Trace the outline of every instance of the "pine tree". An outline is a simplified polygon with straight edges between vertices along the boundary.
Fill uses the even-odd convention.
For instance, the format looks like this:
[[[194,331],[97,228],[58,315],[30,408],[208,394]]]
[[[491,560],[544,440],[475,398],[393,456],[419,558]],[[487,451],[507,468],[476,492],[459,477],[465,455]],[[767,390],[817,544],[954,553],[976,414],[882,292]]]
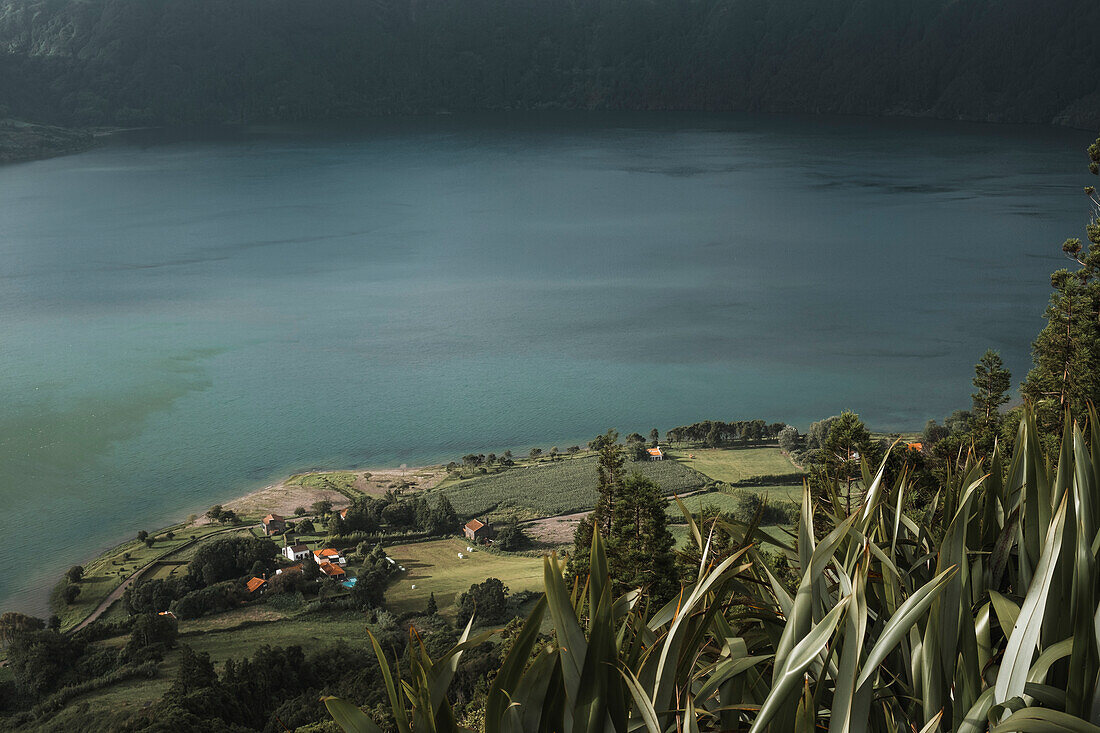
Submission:
[[[433,616],[438,613],[438,608],[436,600],[434,596],[434,592],[432,592],[429,597],[425,611],[425,615]]]
[[[1060,433],[1063,416],[1067,409],[1076,414],[1083,414],[1088,402],[1100,398],[1100,377],[1094,373],[1100,362],[1100,216],[1100,197],[1093,186],[1084,189],[1093,207],[1093,215],[1085,230],[1090,245],[1083,247],[1079,238],[1068,239],[1062,246],[1063,253],[1078,265],[1077,271],[1062,269],[1052,274],[1051,283],[1054,290],[1044,317],[1048,322],[1033,344],[1033,366],[1021,391],[1034,407],[1039,428],[1048,444],[1056,442]],[[1088,148],[1090,172],[1100,175],[1100,138]]]
[[[609,537],[616,503],[621,496],[623,488],[623,469],[625,458],[623,446],[618,443],[618,433],[613,429],[589,442],[589,446],[597,452],[597,500],[593,511],[579,523],[574,534],[574,549],[567,566],[567,573],[570,578],[587,573],[589,566],[589,556],[593,531],[598,530],[604,538]]]
[[[624,481],[623,492],[615,508],[607,549],[609,567],[614,583],[614,593],[620,594],[637,587],[644,588],[659,604],[671,599],[678,586],[673,552],[674,540],[667,528],[666,501],[662,495],[659,486],[640,474],[634,473]]]
[[[856,414],[850,411],[844,411],[830,426],[822,446],[822,455],[826,479],[843,484],[845,489],[845,513],[851,513],[852,487],[862,477],[861,462],[865,459],[873,465],[877,462],[873,454],[874,446],[868,430]]]
[[[1008,391],[1011,385],[1011,374],[1003,365],[1003,361],[998,353],[989,348],[975,366],[975,374],[973,384],[977,391],[972,396],[974,423],[974,442],[984,456],[990,454],[1000,428],[1001,420],[1000,407],[1009,401]]]

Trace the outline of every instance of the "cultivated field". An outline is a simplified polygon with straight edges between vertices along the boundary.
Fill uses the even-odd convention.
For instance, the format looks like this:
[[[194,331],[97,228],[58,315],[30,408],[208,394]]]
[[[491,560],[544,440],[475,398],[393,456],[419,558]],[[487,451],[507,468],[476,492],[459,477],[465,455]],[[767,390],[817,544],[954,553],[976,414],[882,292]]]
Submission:
[[[387,607],[396,614],[425,608],[430,594],[434,593],[440,612],[453,613],[453,606],[459,594],[468,590],[472,584],[482,582],[488,577],[497,577],[513,592],[524,590],[541,591],[543,586],[543,562],[542,558],[517,555],[504,555],[476,550],[472,553],[467,552],[467,542],[455,539],[386,547],[386,553],[407,570],[392,583],[386,595]],[[457,558],[460,552],[467,557],[463,559]]]
[[[789,476],[791,481],[796,483],[802,472],[776,447],[759,447],[761,448],[670,449],[667,454],[677,462],[690,467],[715,480],[733,484],[764,476]]]
[[[497,474],[465,480],[437,489],[446,495],[460,516],[483,516],[498,520],[516,514],[525,520],[589,510],[594,506],[596,498],[596,456],[523,465]],[[625,470],[639,472],[659,484],[665,493],[682,493],[700,488],[707,483],[706,477],[677,461],[627,462]]]

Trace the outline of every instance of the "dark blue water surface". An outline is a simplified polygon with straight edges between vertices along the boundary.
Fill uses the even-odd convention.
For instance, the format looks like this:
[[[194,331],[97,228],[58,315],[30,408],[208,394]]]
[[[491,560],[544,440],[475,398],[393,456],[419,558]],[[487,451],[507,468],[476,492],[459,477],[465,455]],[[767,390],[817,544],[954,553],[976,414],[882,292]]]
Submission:
[[[1063,238],[1080,235],[1088,216],[1083,131],[910,121],[749,116],[624,114],[393,120],[349,128],[316,127],[127,134],[82,155],[0,168],[0,499],[6,521],[0,559],[0,608],[44,612],[45,591],[65,567],[142,528],[153,528],[301,469],[441,461],[467,452],[572,445],[611,426],[644,432],[708,418],[785,420],[800,426],[850,407],[876,428],[912,429],[968,403],[972,365],[987,347],[999,348],[1017,378],[1025,373]]]

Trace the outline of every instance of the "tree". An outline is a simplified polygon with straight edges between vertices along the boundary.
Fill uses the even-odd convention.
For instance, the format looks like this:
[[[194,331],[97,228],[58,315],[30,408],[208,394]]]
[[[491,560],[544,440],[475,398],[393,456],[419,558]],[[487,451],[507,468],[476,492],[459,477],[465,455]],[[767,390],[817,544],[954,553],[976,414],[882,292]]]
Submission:
[[[306,510],[304,506],[300,506],[295,508],[294,515],[300,517],[306,515]]]
[[[1060,269],[1051,275],[1052,294],[1044,316],[1048,323],[1033,342],[1033,367],[1020,391],[1033,406],[1037,424],[1048,449],[1060,438],[1062,420],[1066,411],[1080,415],[1085,414],[1089,401],[1096,402],[1100,396],[1100,319],[1100,199],[1094,187],[1084,189],[1094,211],[1086,230],[1089,245],[1084,249],[1079,238],[1068,239],[1062,246],[1063,253],[1077,265],[1077,270]],[[1088,149],[1090,171],[1095,175],[1100,171],[1100,139]]]
[[[844,411],[840,416],[831,422],[828,433],[822,445],[822,460],[827,480],[844,484],[846,511],[850,514],[852,487],[862,476],[861,461],[865,460],[873,465],[876,461],[873,451],[874,445],[868,430],[856,414],[850,411]]]
[[[145,542],[149,536],[149,532],[142,530],[137,533],[137,537],[138,541]]]
[[[496,537],[495,546],[500,549],[506,551],[514,551],[524,549],[529,543],[529,539],[520,524],[518,516],[512,515],[506,524],[501,528]]]
[[[77,645],[67,637],[54,631],[36,630],[16,633],[8,649],[7,661],[12,671],[17,686],[25,695],[40,696],[62,686],[71,675],[80,651]]]
[[[63,589],[62,596],[66,604],[70,605],[74,604],[81,591],[80,585],[70,584]]]
[[[1011,385],[1011,374],[1003,365],[1003,361],[998,353],[989,348],[975,366],[975,376],[972,382],[976,390],[972,395],[973,413],[975,420],[975,443],[987,454],[991,452],[1000,427],[1000,407],[1009,401],[1008,391]]]
[[[793,426],[787,425],[779,431],[777,438],[780,449],[788,454],[798,448],[800,438],[798,430]]]
[[[460,620],[466,620],[475,615],[481,622],[496,623],[503,621],[507,615],[507,601],[508,589],[499,579],[491,577],[479,584],[472,584],[470,589],[459,597],[458,604],[459,609],[458,614]]]
[[[585,572],[588,566],[593,531],[598,529],[605,538],[610,535],[612,514],[622,490],[623,470],[625,459],[623,447],[618,443],[618,433],[613,428],[606,433],[595,438],[589,442],[589,447],[597,452],[597,499],[595,509],[579,523],[574,534],[574,548],[567,567],[570,575],[574,576]]]
[[[652,428],[649,435],[650,439],[650,443],[651,447],[658,447],[659,443],[660,433],[657,428]]]
[[[155,646],[170,649],[174,646],[178,635],[178,625],[176,619],[170,616],[151,613],[146,613],[136,617],[131,628],[130,638],[126,648],[126,656],[131,657],[139,650]]]
[[[79,583],[82,579],[84,575],[84,568],[79,565],[75,565],[70,567],[66,574],[67,579],[72,583]]]
[[[17,633],[22,632],[34,631],[43,629],[45,625],[41,619],[18,612],[4,612],[0,617],[0,644],[9,644]]]
[[[673,549],[675,542],[667,528],[666,501],[661,494],[659,486],[637,472],[624,479],[622,493],[614,509],[612,524],[607,545],[607,554],[616,596],[633,588],[642,588],[659,603],[670,600],[678,588]]]
[[[318,515],[322,515],[330,513],[333,507],[332,502],[328,500],[319,500],[314,502],[311,506],[313,513]]]
[[[536,447],[529,450],[529,458],[533,460],[537,459],[541,456],[543,452],[541,448]]]
[[[426,606],[425,613],[426,615],[433,616],[438,613],[438,608],[436,600],[433,592],[431,592]]]
[[[214,505],[205,513],[206,517],[215,522],[221,522],[223,511],[222,505]]]

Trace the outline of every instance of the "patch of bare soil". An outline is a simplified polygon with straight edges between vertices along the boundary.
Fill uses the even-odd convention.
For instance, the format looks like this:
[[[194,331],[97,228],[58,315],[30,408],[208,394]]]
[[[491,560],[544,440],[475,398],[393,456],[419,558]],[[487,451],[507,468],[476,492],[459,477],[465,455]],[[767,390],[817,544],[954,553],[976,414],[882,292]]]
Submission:
[[[582,518],[590,512],[581,512],[579,513],[550,517],[534,521],[524,525],[524,530],[527,535],[537,542],[550,546],[568,545],[572,543],[576,528]]]
[[[308,488],[282,482],[251,493],[225,504],[225,509],[231,509],[241,516],[252,516],[273,513],[292,518],[296,508],[303,507],[308,511],[314,502],[325,500],[332,502],[333,507],[338,509],[349,505],[348,498],[336,490]]]
[[[370,469],[358,473],[355,486],[358,490],[373,496],[381,496],[391,489],[402,489],[406,492],[425,490],[433,488],[445,478],[447,474],[445,468],[441,466],[431,466],[433,467]]]

